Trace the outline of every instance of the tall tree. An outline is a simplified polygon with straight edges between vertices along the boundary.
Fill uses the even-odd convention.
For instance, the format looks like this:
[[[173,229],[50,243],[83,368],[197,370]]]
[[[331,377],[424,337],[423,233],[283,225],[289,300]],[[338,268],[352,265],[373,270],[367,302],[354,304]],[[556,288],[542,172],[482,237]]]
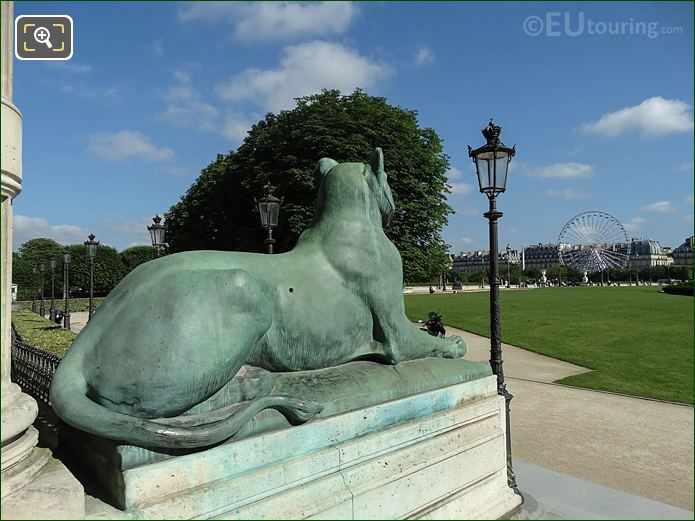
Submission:
[[[123,275],[127,274],[141,264],[153,260],[156,256],[156,247],[145,245],[137,245],[125,249],[119,253],[123,267]]]
[[[124,276],[124,271],[121,259],[115,248],[101,243],[97,249],[97,253],[94,259],[94,292],[99,295],[106,294],[116,286]],[[90,259],[84,244],[74,244],[69,246],[71,257],[69,280],[72,293],[84,295],[89,291],[90,265]]]
[[[63,281],[63,246],[50,238],[35,238],[23,243],[13,255],[12,274],[12,282],[18,285],[20,299],[31,299],[32,295],[40,292],[40,274],[33,274],[33,266],[37,265],[41,260],[45,261],[44,282],[44,291],[46,295],[50,295],[50,284],[51,278],[50,259],[53,255],[56,259],[55,287],[56,293],[62,293]]]
[[[172,206],[167,214],[167,237],[171,252],[200,249],[263,251],[264,232],[260,227],[254,198],[262,195],[262,187],[268,181],[277,187],[276,195],[285,197],[277,234],[277,252],[291,250],[300,234],[311,223],[318,186],[313,170],[318,159],[329,156],[339,162],[365,162],[377,145],[384,150],[385,164],[397,209],[386,233],[399,249],[403,258],[405,279],[411,281],[425,280],[441,272],[441,256],[448,249],[441,237],[441,231],[453,209],[446,203],[448,158],[443,152],[440,138],[433,129],[418,126],[417,112],[388,104],[384,98],[370,96],[359,90],[347,96],[335,90],[326,90],[318,94],[298,99],[294,109],[274,114],[270,113],[252,127],[242,145],[234,152],[218,156],[202,173],[178,203]]]

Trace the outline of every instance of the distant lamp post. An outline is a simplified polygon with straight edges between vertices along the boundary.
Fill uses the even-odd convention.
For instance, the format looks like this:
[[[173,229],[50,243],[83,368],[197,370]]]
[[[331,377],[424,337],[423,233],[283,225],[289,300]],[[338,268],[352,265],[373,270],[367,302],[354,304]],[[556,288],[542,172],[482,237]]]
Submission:
[[[510,258],[511,260],[510,253],[511,251],[509,245],[508,243],[505,249],[507,258],[506,257],[507,265],[507,276],[506,287],[510,289]]]
[[[70,248],[67,245],[64,249],[63,257],[64,275],[64,310],[63,325],[64,329],[69,330],[71,327],[70,322],[69,299],[69,267],[71,260]]]
[[[273,254],[273,244],[276,242],[272,235],[272,231],[278,224],[280,207],[283,202],[284,198],[278,198],[274,196],[275,187],[268,182],[263,188],[265,193],[263,198],[257,201],[261,222],[261,226],[267,230],[268,236],[264,241],[267,246],[267,254]]]
[[[509,164],[515,153],[515,146],[511,148],[506,147],[500,140],[501,127],[495,125],[491,119],[489,123],[482,131],[487,143],[475,150],[468,146],[469,155],[475,164],[480,192],[486,195],[489,201],[489,210],[484,215],[489,221],[490,263],[490,312],[491,352],[490,364],[493,372],[497,377],[497,393],[505,398],[507,470],[508,485],[518,493],[515,476],[512,464],[509,407],[512,396],[507,390],[504,378],[500,329],[499,280],[498,236],[497,221],[504,214],[496,209],[496,197],[505,191]]]
[[[40,299],[40,308],[39,313],[42,317],[45,316],[45,312],[44,289],[44,280],[45,264],[45,260],[41,260],[39,263],[40,279],[41,292]]]
[[[93,299],[94,273],[94,259],[97,253],[97,248],[100,243],[94,240],[95,238],[94,234],[90,234],[88,240],[84,242],[89,256],[90,262],[90,279],[89,302],[88,320],[91,319],[94,312]]]
[[[146,227],[150,234],[152,245],[156,250],[156,256],[159,257],[161,248],[164,246],[165,240],[166,226],[161,223],[162,219],[158,214],[152,218],[153,224]]]
[[[49,311],[49,319],[53,323],[55,320],[55,312],[56,310],[54,306],[54,300],[55,278],[56,260],[55,256],[50,256],[49,263],[51,271],[51,295]]]
[[[38,291],[37,284],[37,277],[39,270],[38,266],[36,263],[32,268],[33,277],[32,300],[32,312],[36,313],[36,299]]]

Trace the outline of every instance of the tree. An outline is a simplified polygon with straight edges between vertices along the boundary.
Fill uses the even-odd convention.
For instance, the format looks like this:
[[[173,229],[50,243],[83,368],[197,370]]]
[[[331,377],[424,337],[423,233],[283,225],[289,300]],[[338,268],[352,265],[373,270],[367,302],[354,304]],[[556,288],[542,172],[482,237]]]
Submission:
[[[123,268],[123,274],[124,276],[141,264],[147,262],[156,258],[156,248],[152,246],[142,245],[138,246],[134,246],[127,248],[119,253]]]
[[[97,253],[94,259],[94,291],[98,294],[106,294],[117,285],[123,277],[123,265],[116,249],[107,245],[100,244],[97,249]],[[73,293],[85,295],[89,290],[90,282],[90,260],[84,244],[69,245],[71,255],[70,274],[70,282],[71,294]]]
[[[51,279],[50,259],[53,255],[56,259],[55,284],[56,295],[62,294],[63,282],[63,246],[51,239],[45,238],[36,238],[23,243],[13,255],[12,274],[12,282],[18,285],[19,290],[18,299],[31,299],[33,295],[40,294],[40,274],[34,275],[33,269],[41,260],[45,260],[44,283],[44,294],[50,297]]]
[[[416,111],[389,105],[384,98],[370,96],[359,90],[349,95],[342,95],[337,90],[325,90],[319,94],[297,99],[295,109],[274,114],[270,113],[252,127],[242,145],[234,152],[218,156],[201,174],[180,201],[171,207],[166,216],[168,225],[167,239],[172,252],[199,249],[262,251],[265,233],[261,228],[254,198],[262,195],[262,186],[269,181],[278,188],[276,194],[284,197],[277,237],[276,252],[291,250],[300,234],[311,223],[318,185],[314,170],[317,160],[328,156],[339,162],[365,162],[377,145],[384,150],[385,164],[397,209],[386,233],[399,249],[404,261],[404,278],[409,281],[419,281],[437,277],[441,270],[441,257],[448,249],[441,237],[441,231],[453,209],[446,203],[448,158],[443,152],[440,138],[433,129],[419,127]]]

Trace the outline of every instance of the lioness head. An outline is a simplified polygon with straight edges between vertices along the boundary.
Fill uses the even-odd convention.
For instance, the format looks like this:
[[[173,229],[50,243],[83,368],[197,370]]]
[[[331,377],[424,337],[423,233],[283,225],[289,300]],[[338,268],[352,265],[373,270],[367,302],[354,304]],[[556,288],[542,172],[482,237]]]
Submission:
[[[372,220],[379,215],[382,227],[388,225],[395,209],[393,197],[384,168],[383,151],[376,147],[368,164],[356,163],[339,163],[329,158],[322,158],[317,165],[317,173],[321,179],[316,215],[320,215],[329,208],[333,209],[337,206],[351,206],[356,211],[365,211]]]

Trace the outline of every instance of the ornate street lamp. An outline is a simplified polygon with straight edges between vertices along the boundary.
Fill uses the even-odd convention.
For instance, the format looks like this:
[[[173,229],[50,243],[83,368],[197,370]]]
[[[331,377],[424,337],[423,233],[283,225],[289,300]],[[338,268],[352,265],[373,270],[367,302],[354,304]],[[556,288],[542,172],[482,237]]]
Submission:
[[[64,310],[63,325],[64,329],[69,330],[71,327],[70,322],[69,299],[69,265],[71,261],[71,257],[70,250],[67,245],[64,249],[63,257],[64,263]]]
[[[53,323],[55,320],[55,312],[56,310],[54,306],[54,300],[55,278],[56,260],[55,256],[50,256],[49,263],[51,271],[51,296],[49,312],[49,319]]]
[[[39,313],[42,317],[45,316],[44,288],[44,280],[45,264],[45,260],[42,259],[39,263],[40,279],[41,290],[40,301],[40,308]]]
[[[89,301],[89,305],[88,320],[91,319],[94,312],[93,299],[94,265],[94,259],[96,255],[97,251],[97,247],[100,243],[94,240],[95,238],[94,234],[90,234],[88,240],[84,242],[90,259],[90,282]]]
[[[497,393],[505,398],[507,470],[508,484],[518,494],[515,476],[512,464],[510,429],[509,406],[512,396],[507,390],[504,379],[500,327],[498,244],[497,220],[504,215],[496,209],[496,197],[506,190],[508,167],[511,160],[515,153],[515,146],[511,148],[506,147],[500,140],[501,127],[495,125],[491,119],[489,123],[482,131],[486,144],[474,150],[468,145],[469,155],[475,163],[480,192],[486,195],[489,201],[489,210],[484,215],[489,221],[490,263],[490,309],[491,353],[490,362],[493,372],[497,377]]]
[[[147,226],[147,230],[149,231],[151,238],[152,245],[156,250],[156,256],[159,257],[160,255],[160,250],[163,246],[165,241],[166,226],[161,224],[162,219],[158,214],[152,218],[153,222],[152,226]]]
[[[37,279],[37,275],[39,271],[38,265],[34,264],[32,268],[33,277],[32,300],[32,312],[36,313],[36,297],[38,292],[37,283],[36,285]]]
[[[268,182],[263,188],[265,193],[264,197],[257,201],[261,222],[261,226],[267,230],[268,236],[264,241],[267,246],[267,254],[273,254],[273,244],[276,242],[272,235],[272,231],[278,224],[280,207],[285,198],[278,198],[273,195],[276,188]]]

